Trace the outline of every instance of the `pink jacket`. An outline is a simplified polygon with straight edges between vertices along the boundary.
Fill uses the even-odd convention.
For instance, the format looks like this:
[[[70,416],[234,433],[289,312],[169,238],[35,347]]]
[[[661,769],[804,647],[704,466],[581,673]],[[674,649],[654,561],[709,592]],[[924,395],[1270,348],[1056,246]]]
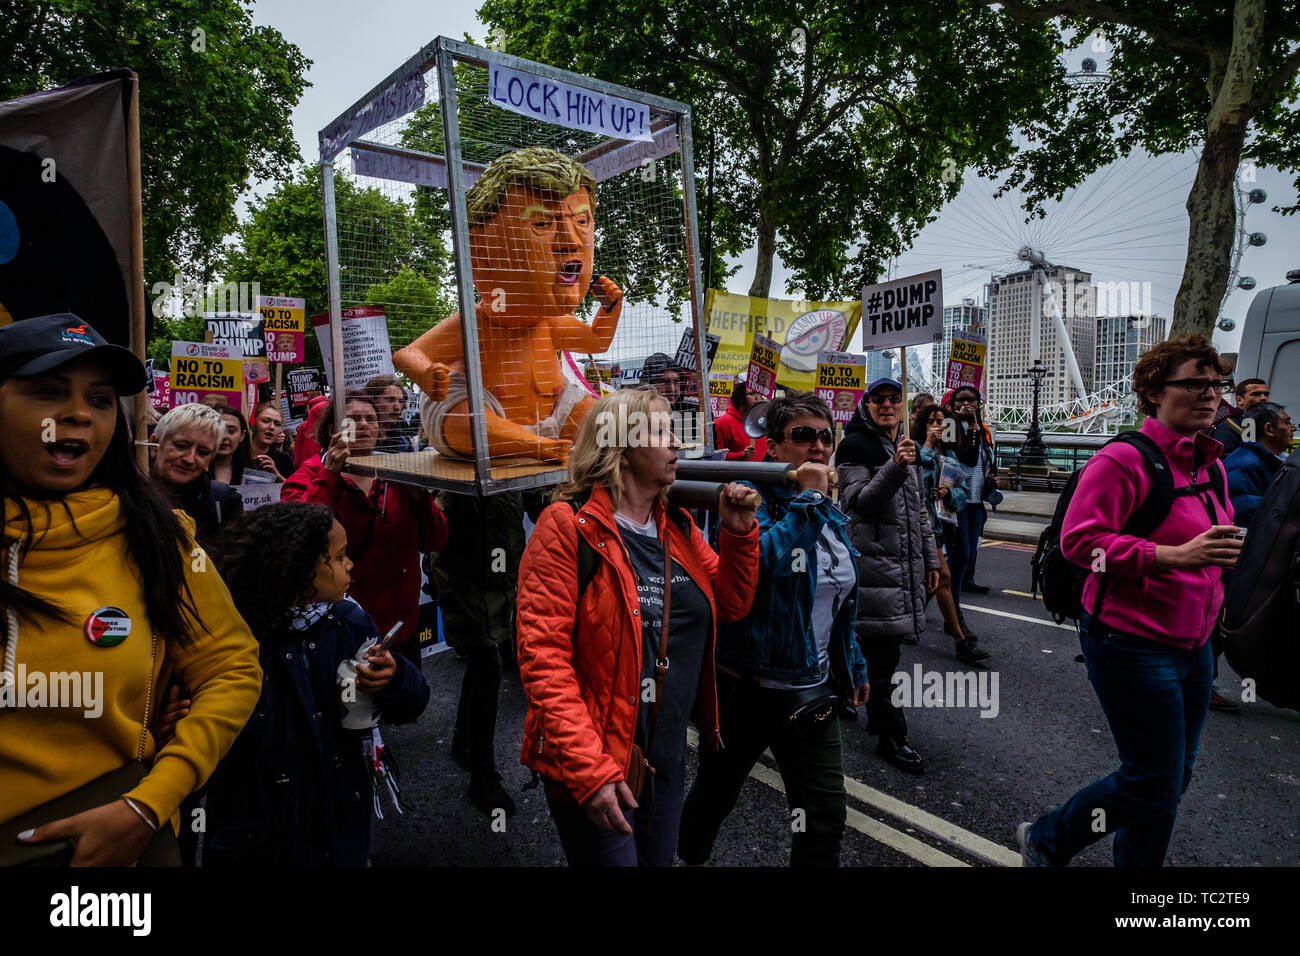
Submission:
[[[1101,621],[1115,629],[1186,649],[1197,648],[1210,637],[1224,599],[1220,567],[1189,570],[1155,570],[1156,545],[1181,545],[1212,527],[1203,501],[1194,494],[1177,497],[1165,521],[1146,539],[1116,532],[1151,491],[1153,481],[1138,449],[1118,442],[1104,448],[1086,464],[1063,522],[1061,542],[1065,558],[1085,568],[1093,568],[1096,558],[1104,556],[1109,579],[1100,614]],[[1208,467],[1220,470],[1226,498],[1227,479],[1219,459],[1223,444],[1199,432],[1195,440],[1177,435],[1150,417],[1143,422],[1141,432],[1154,440],[1169,460],[1175,489],[1190,484],[1194,446],[1203,462],[1195,481],[1208,481]],[[1230,501],[1226,511],[1213,492],[1206,491],[1216,515],[1215,524],[1233,524]],[[1100,577],[1094,573],[1085,580],[1083,608],[1092,609]]]

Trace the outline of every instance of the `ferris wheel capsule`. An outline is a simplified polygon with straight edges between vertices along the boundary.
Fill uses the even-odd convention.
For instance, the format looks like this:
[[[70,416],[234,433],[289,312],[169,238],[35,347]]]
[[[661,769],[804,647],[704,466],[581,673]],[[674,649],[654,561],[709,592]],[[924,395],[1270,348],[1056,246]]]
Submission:
[[[1244,276],[1239,279],[1237,284],[1239,288],[1246,290],[1252,289],[1256,287],[1257,283],[1255,278],[1250,276]]]

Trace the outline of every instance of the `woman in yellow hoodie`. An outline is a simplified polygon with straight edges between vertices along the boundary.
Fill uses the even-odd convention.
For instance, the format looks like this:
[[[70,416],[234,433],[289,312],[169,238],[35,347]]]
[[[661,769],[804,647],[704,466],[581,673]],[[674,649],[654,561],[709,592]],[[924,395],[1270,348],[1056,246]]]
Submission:
[[[18,321],[0,328],[0,497],[4,521],[0,568],[0,826],[136,760],[148,769],[142,780],[118,799],[29,828],[16,836],[19,843],[71,842],[73,864],[128,865],[137,861],[160,826],[172,821],[183,798],[203,784],[243,727],[258,699],[262,683],[256,644],[216,570],[194,543],[190,521],[172,510],[136,465],[132,438],[118,400],[145,387],[145,368],[129,351],[110,344],[77,317],[66,313]],[[160,750],[150,731],[166,676],[176,672],[191,691],[189,709]]]

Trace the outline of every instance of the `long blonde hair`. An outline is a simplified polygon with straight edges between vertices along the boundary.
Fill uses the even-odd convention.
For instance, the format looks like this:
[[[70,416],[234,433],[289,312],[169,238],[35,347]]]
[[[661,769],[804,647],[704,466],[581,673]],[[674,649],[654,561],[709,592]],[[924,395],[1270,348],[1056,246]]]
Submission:
[[[655,403],[662,405],[664,414],[669,414],[671,406],[651,387],[639,386],[619,390],[598,399],[581,423],[569,457],[569,480],[557,486],[552,498],[553,502],[586,498],[596,484],[603,486],[609,495],[613,507],[617,508],[623,493],[622,463],[629,433],[635,433],[635,429],[624,429],[625,425],[639,421],[651,422]],[[617,441],[608,440],[612,424]]]

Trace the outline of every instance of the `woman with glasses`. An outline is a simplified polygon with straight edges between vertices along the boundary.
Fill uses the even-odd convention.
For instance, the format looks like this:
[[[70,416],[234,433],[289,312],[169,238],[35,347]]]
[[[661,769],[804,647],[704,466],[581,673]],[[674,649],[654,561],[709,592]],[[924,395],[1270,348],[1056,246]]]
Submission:
[[[867,662],[869,682],[881,690],[868,698],[868,732],[879,737],[879,751],[899,769],[922,774],[926,761],[908,743],[906,722],[902,709],[891,702],[891,678],[898,664],[903,639],[913,640],[924,629],[926,595],[936,591],[939,581],[938,553],[928,514],[922,499],[916,445],[902,428],[903,397],[900,383],[886,378],[872,382],[852,419],[844,428],[844,438],[834,458],[842,489],[840,505],[849,516],[848,536],[859,553],[857,637]]]
[[[1220,457],[1223,445],[1203,432],[1213,421],[1225,383],[1218,353],[1202,335],[1166,340],[1147,351],[1135,366],[1132,385],[1145,419],[1137,439],[1108,442],[1084,467],[1062,523],[1061,550],[1071,562],[1092,570],[1083,587],[1079,634],[1090,680],[1108,720],[1121,761],[1121,769],[1089,785],[1032,824],[1022,822],[1016,831],[1024,865],[1064,865],[1085,847],[1112,833],[1115,866],[1163,866],[1181,796],[1188,787],[1211,695],[1212,661],[1209,641],[1223,602],[1222,572],[1236,563],[1240,550]],[[1160,495],[1156,471],[1147,455],[1166,467],[1173,488],[1164,517],[1143,507]],[[1158,519],[1154,529],[1139,537],[1127,529],[1140,510],[1145,526]]]
[[[952,592],[962,630],[969,642],[977,639],[964,618],[961,602],[963,588],[969,589],[973,582],[973,567],[986,517],[984,497],[996,489],[995,454],[980,412],[981,393],[974,386],[964,385],[952,392],[951,407],[957,419],[956,441],[942,445],[944,454],[954,458],[971,473],[965,487],[965,504],[957,513],[957,528],[949,539],[949,563],[952,579]],[[988,592],[984,587],[980,593]]]
[[[951,474],[960,470],[960,464],[945,452],[943,442],[945,431],[951,434],[956,427],[955,417],[946,407],[930,403],[913,416],[912,440],[919,445],[923,478],[922,498],[926,506],[937,543],[951,552],[958,529],[955,515],[959,515],[966,507],[967,481],[943,481],[945,469]],[[989,657],[989,652],[976,646],[976,641],[964,633],[953,593],[953,579],[942,548],[938,553],[940,582],[935,596],[943,617],[945,632],[954,639],[956,657],[964,663],[973,664]]]
[[[779,767],[790,811],[803,810],[805,826],[792,832],[791,866],[836,866],[847,816],[837,705],[843,700],[859,706],[868,700],[866,663],[855,639],[857,580],[855,556],[845,528],[847,518],[831,501],[832,410],[813,393],[793,393],[770,403],[766,419],[769,446],[775,459],[796,469],[796,487],[772,484],[753,487],[763,495],[757,515],[760,532],[760,567],[754,608],[745,622],[720,627],[717,653],[719,714],[724,750],[700,749],[700,768],[683,812],[678,854],[687,865],[702,865],[710,856],[721,824],[734,807],[742,787],[761,753],[769,747]]]
[[[684,796],[687,720],[693,718],[700,733],[700,750],[720,747],[714,660],[715,629],[719,623],[742,620],[749,612],[758,570],[759,533],[751,489],[731,482],[720,495],[719,551],[713,551],[685,512],[669,504],[666,492],[675,479],[678,448],[667,402],[648,387],[620,390],[596,401],[580,426],[568,460],[570,480],[557,488],[556,501],[542,512],[522,557],[518,582],[517,633],[520,676],[528,702],[521,761],[544,778],[546,798],[568,862],[573,866],[671,866]]]

